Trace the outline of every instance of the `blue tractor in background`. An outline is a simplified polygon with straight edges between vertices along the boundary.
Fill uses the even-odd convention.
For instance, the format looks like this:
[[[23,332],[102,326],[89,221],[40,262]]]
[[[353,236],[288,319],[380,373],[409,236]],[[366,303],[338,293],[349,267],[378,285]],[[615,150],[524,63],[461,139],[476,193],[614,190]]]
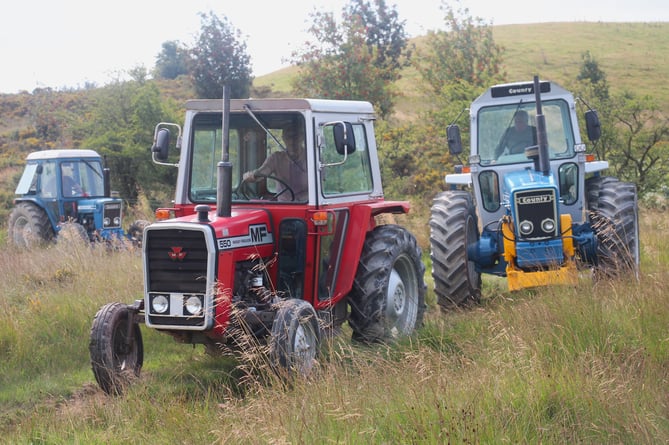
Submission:
[[[62,238],[93,241],[109,241],[130,239],[137,241],[143,232],[144,220],[133,223],[127,235],[122,228],[123,210],[123,201],[117,197],[113,197],[110,190],[109,169],[103,167],[103,160],[96,151],[82,149],[39,150],[28,155],[25,169],[16,189],[15,205],[9,217],[9,241],[18,247],[29,248]]]
[[[483,273],[506,277],[509,290],[557,284],[576,284],[580,270],[592,270],[597,277],[638,273],[639,257],[639,230],[636,186],[599,173],[608,167],[608,162],[596,160],[581,140],[573,95],[555,83],[542,81],[535,77],[534,81],[493,86],[474,101],[470,108],[470,165],[456,167],[456,173],[445,175],[450,188],[434,197],[429,224],[433,280],[438,302],[444,308],[479,300],[481,293],[481,277]],[[459,126],[454,124],[446,128],[450,153],[457,157],[463,151]],[[587,110],[585,116],[588,139],[595,142],[602,132],[596,110]]]

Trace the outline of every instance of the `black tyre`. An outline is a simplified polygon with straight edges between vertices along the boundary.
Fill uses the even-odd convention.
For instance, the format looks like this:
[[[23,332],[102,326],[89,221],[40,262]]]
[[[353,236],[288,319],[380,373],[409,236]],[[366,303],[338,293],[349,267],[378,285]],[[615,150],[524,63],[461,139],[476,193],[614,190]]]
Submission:
[[[73,246],[87,246],[90,242],[89,236],[85,228],[81,224],[74,222],[65,222],[60,227],[57,238],[57,243]]]
[[[394,225],[384,225],[377,227],[368,234],[364,244],[352,290],[349,296],[351,311],[349,322],[352,328],[354,340],[369,343],[391,340],[412,334],[414,330],[422,325],[425,308],[425,291],[424,274],[425,268],[421,260],[421,251],[413,235],[401,227]]]
[[[25,202],[19,202],[11,212],[9,219],[9,240],[16,246],[22,248],[31,248],[50,241],[54,238],[54,233],[47,215],[44,210],[31,203]]]
[[[442,308],[446,309],[465,304],[479,302],[481,294],[481,274],[476,270],[474,262],[469,260],[467,250],[468,245],[478,242],[479,236],[478,225],[474,206],[470,193],[459,190],[453,190],[440,193],[434,198],[429,221],[432,269],[435,293],[438,299],[438,303]]]
[[[111,303],[102,307],[95,316],[91,330],[89,347],[92,369],[97,382],[103,391],[111,395],[120,395],[126,386],[139,376],[143,361],[143,342],[139,325],[132,320],[132,314],[126,305],[119,303]],[[128,328],[128,323],[133,323],[132,332]],[[132,337],[128,342],[128,335],[130,331]]]
[[[144,229],[151,223],[146,220],[135,220],[128,230],[128,233],[130,237],[131,242],[139,247],[141,247],[143,239],[143,235]]]
[[[600,190],[603,184],[614,181],[618,181],[618,179],[613,177],[603,176],[597,176],[586,179],[585,183],[585,187],[586,199],[588,210],[592,212],[597,210],[599,205],[599,196]]]
[[[597,255],[595,267],[595,272],[598,277],[615,277],[632,273],[636,276],[638,272],[640,251],[639,234],[638,208],[636,187],[633,183],[622,182],[613,178],[604,178],[599,181],[598,197],[595,201],[593,191],[593,201],[588,204],[590,212],[591,224],[597,239]]]
[[[313,306],[304,300],[294,299],[289,299],[281,302],[272,326],[272,331],[270,341],[270,359],[273,364],[290,375],[307,376],[315,366],[321,339],[321,334],[317,315]]]

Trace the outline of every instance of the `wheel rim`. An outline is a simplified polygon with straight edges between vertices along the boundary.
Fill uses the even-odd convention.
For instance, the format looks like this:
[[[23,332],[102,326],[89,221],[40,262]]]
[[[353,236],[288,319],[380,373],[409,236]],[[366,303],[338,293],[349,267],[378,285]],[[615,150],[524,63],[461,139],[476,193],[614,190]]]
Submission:
[[[410,259],[403,256],[399,258],[390,274],[386,299],[385,312],[386,310],[386,327],[390,335],[394,338],[411,333],[414,327],[416,321],[418,308],[414,297],[418,294],[418,279],[412,266]]]
[[[301,324],[296,329],[294,340],[294,347],[295,365],[298,371],[302,375],[307,375],[313,367],[316,356],[316,348],[317,344],[316,337],[312,329]]]

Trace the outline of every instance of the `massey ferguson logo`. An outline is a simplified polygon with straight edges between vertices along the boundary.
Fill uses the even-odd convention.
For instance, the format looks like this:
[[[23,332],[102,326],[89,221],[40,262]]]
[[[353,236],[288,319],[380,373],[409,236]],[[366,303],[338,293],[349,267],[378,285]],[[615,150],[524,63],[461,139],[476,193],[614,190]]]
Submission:
[[[182,247],[172,247],[170,252],[168,252],[168,254],[169,258],[173,261],[183,261],[187,253],[182,251]]]
[[[536,204],[549,203],[553,201],[553,194],[544,194],[546,195],[527,196],[523,196],[517,197],[517,203],[521,205],[530,204]]]

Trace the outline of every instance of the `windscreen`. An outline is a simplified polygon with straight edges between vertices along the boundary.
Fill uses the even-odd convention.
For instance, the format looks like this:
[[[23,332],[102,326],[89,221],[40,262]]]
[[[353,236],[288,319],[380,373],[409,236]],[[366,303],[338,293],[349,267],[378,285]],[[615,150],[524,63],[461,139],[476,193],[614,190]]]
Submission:
[[[229,160],[232,166],[233,201],[248,201],[265,200],[282,202],[289,201],[302,201],[307,199],[307,187],[305,133],[304,119],[300,113],[255,113],[256,120],[248,114],[231,114],[229,121]],[[216,203],[217,167],[222,158],[222,125],[220,113],[202,113],[195,116],[193,123],[191,173],[189,192],[190,201],[197,203]]]
[[[536,132],[536,107],[534,102],[529,102],[486,107],[479,109],[477,132],[478,151],[482,165],[530,162],[525,153],[526,148],[537,145]],[[551,159],[574,157],[574,139],[569,110],[567,103],[561,100],[542,101],[542,110],[546,121],[548,146]]]

